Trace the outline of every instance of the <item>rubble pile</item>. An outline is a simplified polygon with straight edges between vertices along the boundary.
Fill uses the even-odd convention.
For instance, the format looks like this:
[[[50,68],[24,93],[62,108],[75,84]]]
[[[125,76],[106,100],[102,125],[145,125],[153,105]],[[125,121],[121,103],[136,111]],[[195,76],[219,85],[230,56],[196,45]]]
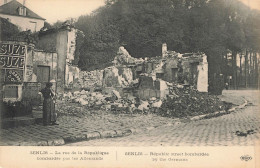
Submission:
[[[116,67],[112,66],[114,67],[109,67],[105,69],[104,70],[104,75],[102,81],[103,88],[104,87],[126,87],[130,85],[134,82],[133,79],[133,74],[131,69],[123,66],[121,67]]]
[[[192,87],[185,87],[181,85],[176,86],[170,87],[170,93],[171,93],[163,102],[160,108],[159,113],[160,115],[168,117],[183,117],[192,116],[211,113],[218,111],[227,110],[231,107],[231,105],[221,101],[220,100],[217,96],[213,95],[209,95],[205,93],[198,92],[197,90]]]
[[[182,54],[172,51],[165,51],[163,57],[156,57],[144,60],[131,57],[124,47],[120,47],[118,52],[114,59],[114,66],[108,67],[102,70],[98,70],[87,72],[84,71],[80,72],[80,77],[77,82],[77,86],[82,91],[68,92],[63,94],[60,100],[77,108],[67,108],[65,104],[59,105],[58,111],[68,114],[74,114],[78,112],[83,114],[88,112],[92,109],[103,111],[110,111],[118,113],[147,113],[149,112],[168,117],[183,117],[215,112],[221,110],[226,110],[230,106],[220,101],[216,96],[209,95],[205,93],[198,92],[194,87],[197,83],[194,79],[190,79],[194,82],[187,82],[189,77],[186,73],[193,75],[199,67],[201,71],[198,75],[204,84],[205,88],[202,92],[207,92],[207,61],[205,55],[197,54]]]
[[[95,70],[93,71],[80,71],[80,75],[78,81],[76,83],[78,88],[87,88],[100,87],[102,86],[103,72],[105,70]]]
[[[147,100],[141,100],[137,97],[133,96],[122,97],[117,90],[113,90],[110,92],[98,92],[82,90],[80,91],[76,91],[73,93],[69,92],[63,94],[60,100],[57,104],[57,112],[61,114],[74,115],[85,114],[92,113],[98,110],[103,112],[122,113],[129,113],[127,114],[139,113],[143,114],[150,113],[154,113],[164,117],[175,117],[179,118],[183,117],[192,116],[216,112],[216,111],[227,110],[231,107],[231,104],[227,104],[219,100],[216,96],[198,92],[197,90],[192,87],[186,87],[182,85],[176,85],[170,84],[169,86],[170,94],[166,98],[162,99],[157,98],[153,97]]]
[[[115,65],[124,65],[135,64],[142,63],[144,60],[142,58],[136,59],[138,58],[131,57],[131,56],[126,49],[122,46],[120,47],[119,48],[119,52],[118,50],[116,57],[115,55],[114,61],[113,61]]]
[[[80,88],[84,88],[107,87],[127,87],[137,82],[133,80],[133,74],[132,69],[127,66],[127,65],[132,64],[143,62],[143,59],[138,59],[131,57],[127,51],[124,47],[120,47],[118,52],[113,62],[114,62],[114,66],[108,67],[102,70],[86,71],[80,71],[79,79],[77,80],[72,84],[75,89],[75,87]]]
[[[158,99],[154,97],[146,101],[141,100],[137,97],[133,96],[122,97],[118,91],[113,90],[109,93],[105,92],[98,92],[92,91],[83,90],[79,91],[75,91],[74,93],[69,92],[65,93],[59,97],[59,99],[56,104],[56,109],[59,114],[76,115],[77,113],[81,114],[82,113],[87,113],[90,109],[107,111],[119,113],[146,113],[150,110],[156,111],[162,104],[162,100]]]

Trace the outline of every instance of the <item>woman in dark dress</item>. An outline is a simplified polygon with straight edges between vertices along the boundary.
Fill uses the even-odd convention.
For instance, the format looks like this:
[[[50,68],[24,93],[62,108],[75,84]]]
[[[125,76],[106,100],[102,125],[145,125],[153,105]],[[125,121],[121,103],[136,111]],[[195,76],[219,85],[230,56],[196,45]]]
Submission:
[[[47,82],[49,83],[46,83],[46,87],[40,91],[42,94],[44,98],[43,107],[43,125],[57,125],[56,122],[57,115],[56,114],[55,109],[55,105],[53,100],[54,96],[54,94],[52,90],[51,91],[52,83]]]

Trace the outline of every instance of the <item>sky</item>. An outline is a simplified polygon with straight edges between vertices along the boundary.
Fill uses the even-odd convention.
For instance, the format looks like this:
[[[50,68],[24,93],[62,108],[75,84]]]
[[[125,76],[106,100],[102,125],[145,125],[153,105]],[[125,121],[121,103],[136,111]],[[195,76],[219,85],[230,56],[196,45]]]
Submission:
[[[241,1],[245,4],[249,6],[253,9],[256,9],[260,10],[260,0],[239,0]]]
[[[26,6],[33,11],[42,17],[46,19],[47,22],[51,23],[51,24],[56,22],[57,20],[64,21],[68,18],[76,18],[80,16],[81,15],[90,14],[91,12],[99,7],[104,5],[104,0],[26,0],[25,5]],[[249,5],[252,9],[256,9],[260,10],[260,0],[239,0],[241,1],[247,5]],[[22,3],[23,3],[23,0],[17,0]]]
[[[57,20],[64,21],[68,18],[76,18],[80,16],[81,15],[89,14],[94,10],[104,5],[104,0],[26,0],[25,5],[27,7],[36,13],[40,16],[46,19],[47,22],[51,23],[51,24],[56,22]],[[17,0],[21,3],[23,3],[23,0]]]

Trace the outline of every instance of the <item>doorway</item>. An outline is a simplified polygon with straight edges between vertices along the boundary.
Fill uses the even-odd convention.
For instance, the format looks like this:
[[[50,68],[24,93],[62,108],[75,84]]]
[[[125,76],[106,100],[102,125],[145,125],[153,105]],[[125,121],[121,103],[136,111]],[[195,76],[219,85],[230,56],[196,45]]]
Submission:
[[[41,83],[41,89],[44,88],[46,83],[50,81],[50,66],[39,66],[38,64],[37,69],[37,82]]]

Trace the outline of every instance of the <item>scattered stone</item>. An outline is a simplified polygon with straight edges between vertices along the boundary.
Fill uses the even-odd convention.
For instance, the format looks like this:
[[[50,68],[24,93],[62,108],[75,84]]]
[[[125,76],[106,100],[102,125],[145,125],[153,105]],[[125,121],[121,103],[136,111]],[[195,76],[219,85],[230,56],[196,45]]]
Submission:
[[[114,96],[118,99],[121,99],[120,93],[118,91],[114,90],[112,92]]]
[[[159,100],[159,101],[153,103],[152,106],[152,107],[159,108],[161,107],[163,102],[161,101],[163,100]]]
[[[100,138],[100,133],[98,132],[90,132],[92,133],[87,133],[86,136],[87,140],[97,139]]]
[[[87,105],[88,105],[88,101],[87,101],[82,98],[81,99],[80,97],[79,102],[82,106]]]
[[[115,137],[117,133],[114,131],[102,131],[104,132],[100,132],[101,138]]]
[[[148,110],[150,105],[149,105],[148,101],[142,101],[138,108],[138,109],[143,111],[144,110]]]

